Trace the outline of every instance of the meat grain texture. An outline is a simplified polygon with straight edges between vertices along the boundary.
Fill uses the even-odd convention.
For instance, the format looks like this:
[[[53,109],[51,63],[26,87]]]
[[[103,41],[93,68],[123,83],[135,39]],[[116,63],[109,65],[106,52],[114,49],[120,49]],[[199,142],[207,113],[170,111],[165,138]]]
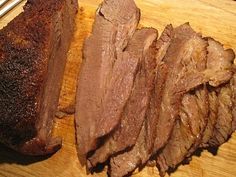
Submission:
[[[76,97],[77,104],[75,116],[76,123],[78,150],[80,154],[86,154],[97,148],[100,138],[110,133],[120,122],[120,118],[125,105],[131,93],[137,66],[137,59],[129,57],[129,53],[124,53],[124,50],[127,46],[128,42],[135,32],[140,17],[139,10],[133,1],[113,0],[107,0],[109,1],[104,1],[97,11],[91,36],[86,39],[84,46],[84,57],[78,81],[77,98]]]
[[[24,11],[0,31],[0,142],[23,154],[32,155],[46,155],[56,152],[61,146],[61,137],[51,137],[51,130],[53,126],[53,121],[58,102],[66,60],[66,56],[70,43],[74,29],[74,20],[78,5],[76,0],[61,0],[55,1],[51,0],[47,1],[39,0],[28,0],[24,7]]]
[[[137,60],[138,66],[137,64],[133,87],[130,96],[128,100],[121,116],[121,122],[119,126],[107,139],[103,146],[97,150],[89,159],[90,163],[94,166],[98,163],[102,163],[108,159],[110,155],[120,152],[128,147],[132,147],[135,143],[141,128],[143,122],[145,117],[151,95],[151,91],[153,90],[155,74],[156,65],[155,52],[155,44],[157,36],[157,31],[153,29],[142,29],[136,31],[133,37],[127,47],[125,52],[128,56],[134,60]]]
[[[169,170],[175,168],[185,160],[189,160],[191,156],[198,148],[217,147],[227,141],[236,128],[235,113],[236,78],[234,61],[235,55],[231,49],[225,50],[222,44],[209,37],[205,38],[200,34],[196,32],[186,23],[175,28],[171,25],[167,25],[159,39],[157,39],[157,30],[150,28],[136,29],[139,22],[139,11],[133,0],[122,1],[104,0],[97,12],[91,36],[85,41],[83,66],[78,81],[77,103],[76,110],[77,141],[80,152],[87,160],[87,168],[92,172],[99,164],[107,162],[109,167],[108,172],[111,177],[120,177],[132,174],[135,169],[142,167],[150,161],[155,161],[162,177]]]

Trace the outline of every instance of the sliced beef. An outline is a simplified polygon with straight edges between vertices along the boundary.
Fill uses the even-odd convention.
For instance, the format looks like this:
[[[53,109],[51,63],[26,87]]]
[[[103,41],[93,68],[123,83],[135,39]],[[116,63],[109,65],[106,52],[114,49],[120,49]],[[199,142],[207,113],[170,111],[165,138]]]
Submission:
[[[162,150],[158,153],[157,158],[157,164],[160,170],[160,173],[163,177],[165,173],[169,168],[174,168],[185,159],[185,157],[190,155],[194,152],[201,142],[201,138],[207,124],[208,108],[208,97],[207,90],[205,86],[200,87],[190,93],[184,94],[181,105],[177,109],[177,115],[179,118],[174,126],[173,131],[168,142]],[[183,46],[187,49],[184,49],[191,52],[187,55],[183,56],[181,63],[184,67],[180,71],[180,78],[186,78],[182,81],[188,81],[188,73],[193,71],[197,72],[201,72],[205,70],[206,66],[207,58],[207,43],[201,36],[196,33],[189,27],[187,26],[189,34],[187,44]],[[184,90],[191,88],[187,85],[190,83],[183,83],[181,82],[176,84],[182,84],[181,89],[183,86],[187,86]],[[158,131],[157,137],[158,139],[162,132],[158,129],[156,130]],[[165,105],[163,105],[163,109],[166,110]],[[163,117],[158,118],[163,120]],[[180,28],[184,28],[182,25]],[[175,86],[178,88],[178,85]],[[164,124],[161,125],[165,126]]]
[[[207,67],[206,69],[200,72],[195,70],[189,72],[181,79],[182,85],[179,89],[182,90],[189,90],[197,85],[199,85],[202,83],[207,83],[211,86],[213,87],[217,87],[221,85],[229,82],[229,81],[232,77],[234,73],[235,68],[234,70],[233,63],[234,53],[231,48],[224,51],[223,45],[217,41],[209,37],[204,39],[208,41],[208,46]]]
[[[222,143],[229,138],[228,137],[232,132],[232,127],[231,127],[233,119],[232,114],[233,104],[229,96],[233,96],[233,92],[230,88],[226,89],[225,87],[229,87],[230,78],[232,83],[233,79],[233,72],[234,74],[233,67],[234,67],[233,63],[234,57],[235,59],[234,52],[230,49],[224,51],[223,45],[211,38],[207,38],[208,43],[209,45],[207,49],[208,50],[207,61],[207,69],[212,76],[213,76],[209,83],[211,86],[217,85],[221,85],[220,88],[209,87],[210,92],[209,97],[210,110],[208,123],[202,140],[202,147],[206,147],[210,145],[212,146],[217,145],[221,145],[218,143]],[[215,135],[218,129],[223,120],[226,123],[224,123],[228,130],[225,130],[224,134],[220,139],[220,135]],[[220,140],[212,139],[215,136],[219,136]],[[225,85],[221,83],[227,83]],[[224,136],[225,140],[222,139]],[[224,116],[220,114],[225,114]],[[207,142],[210,140],[210,143]],[[221,112],[224,111],[225,113]]]
[[[210,140],[209,141],[210,146],[218,146],[222,144],[227,141],[232,132],[232,122],[233,120],[232,109],[233,104],[231,99],[233,95],[232,96],[232,91],[228,84],[226,86],[219,89],[218,94],[218,104],[217,121],[214,127],[213,134]]]
[[[5,27],[0,32],[0,124],[0,142],[13,149],[27,155],[43,155],[53,153],[61,147],[61,138],[57,138],[51,137],[51,131],[53,127],[53,121],[58,102],[66,60],[66,54],[68,50],[74,29],[74,20],[78,5],[76,0],[60,0],[56,1],[50,0],[48,1],[38,0],[36,4],[35,1],[29,0],[24,8],[25,10]]]
[[[113,154],[123,150],[128,147],[131,147],[135,143],[145,116],[146,111],[150,101],[151,92],[153,88],[155,75],[156,63],[155,54],[156,56],[156,46],[157,31],[153,29],[142,29],[136,31],[133,37],[130,41],[125,51],[131,59],[136,60],[138,64],[138,70],[135,76],[134,85],[130,96],[125,107],[121,116],[121,123],[119,127],[106,139],[104,145],[97,150],[93,156],[89,158],[89,166],[95,167],[98,163],[102,163],[105,161]]]
[[[103,136],[111,132],[120,122],[122,112],[132,90],[134,77],[136,71],[137,63],[122,52],[136,29],[139,19],[139,12],[133,0],[121,1],[123,0],[105,0],[100,7],[97,12],[91,36],[86,41],[84,47],[84,58],[78,81],[77,97],[76,114],[75,113],[78,150],[81,155],[85,155],[92,150],[96,149],[99,142],[98,139]]]
[[[217,66],[213,61],[214,68],[215,67],[219,67],[229,69],[227,70],[231,69],[229,74],[231,77],[227,76],[228,82],[230,78],[232,83],[226,83],[228,84],[222,86],[218,91],[218,104],[217,121],[214,127],[213,133],[211,138],[209,141],[209,145],[212,146],[218,146],[222,144],[227,141],[229,137],[234,130],[232,126],[234,121],[234,112],[235,108],[233,107],[234,105],[234,98],[235,90],[234,86],[233,67],[234,67],[233,63],[235,56],[234,52],[230,49],[224,50],[223,45],[216,41],[212,39],[209,39],[209,53],[210,57],[214,58],[214,59],[219,61]]]
[[[166,27],[160,39],[156,42],[156,31],[152,29],[136,30],[139,20],[139,12],[133,0],[104,0],[97,12],[92,34],[86,41],[84,47],[84,58],[78,82],[76,113],[75,117],[76,125],[78,149],[80,156],[86,157],[88,170],[90,170],[109,159],[110,164],[108,173],[112,177],[129,176],[135,169],[144,165],[150,160],[154,159],[162,175],[170,168],[174,168],[186,158],[189,158],[198,147],[219,145],[224,142],[236,127],[235,94],[235,67],[233,63],[234,53],[230,50],[224,50],[220,43],[211,38],[203,38],[190,27],[188,23],[182,25],[174,29],[171,25]]]
[[[161,107],[158,122],[156,126],[157,135],[155,140],[154,153],[158,151],[162,147],[166,144],[169,138],[176,119],[178,116],[181,103],[182,96],[191,89],[193,89],[197,86],[203,83],[204,80],[200,82],[186,82],[189,80],[188,76],[190,76],[189,73],[196,73],[201,72],[204,68],[204,60],[206,60],[206,44],[197,33],[196,34],[188,24],[184,24],[174,29],[174,37],[164,59],[169,68],[169,73],[165,85],[165,89],[163,93]]]
[[[223,142],[223,137],[226,138],[230,134],[229,131],[231,130],[232,116],[230,112],[230,105],[232,105],[230,101],[230,90],[223,86],[222,90],[220,92],[220,96],[214,87],[227,83],[231,78],[233,74],[233,69],[232,62],[233,60],[231,50],[224,51],[222,45],[210,38],[206,40],[208,43],[207,52],[208,50],[207,59],[207,69],[201,68],[200,72],[196,73],[196,78],[202,78],[201,74],[204,73],[204,78],[199,80],[206,82],[207,80],[211,86],[209,86],[209,93],[208,97],[206,89],[202,90],[198,88],[195,90],[197,98],[195,102],[195,111],[193,108],[194,101],[188,106],[192,107],[183,108],[187,106],[183,106],[180,109],[180,119],[174,128],[172,135],[168,143],[164,148],[159,154],[157,158],[157,163],[162,176],[169,167],[175,168],[177,164],[181,163],[185,157],[189,157],[198,147],[202,142],[202,146],[206,146],[210,138],[215,135],[213,133],[214,126],[217,126],[216,122],[218,122],[217,117],[223,117],[222,114],[226,115],[226,120],[222,120],[220,124],[217,129],[224,124],[225,126],[224,135],[220,137],[220,135],[216,136]],[[185,65],[190,68],[196,68],[190,64]],[[192,80],[193,76],[189,75]],[[186,85],[187,84],[183,84],[182,87]],[[208,100],[209,102],[209,109],[208,106]],[[209,113],[209,119],[207,118]],[[186,94],[183,99],[184,101]],[[210,141],[213,143],[213,140]],[[191,82],[189,82],[191,86]],[[189,103],[192,101],[188,101]]]
[[[196,90],[197,102],[199,108],[198,112],[199,110],[201,113],[201,115],[198,120],[199,121],[193,120],[190,122],[195,124],[192,125],[192,130],[196,129],[197,131],[194,132],[196,139],[194,143],[190,149],[187,155],[187,157],[189,157],[198,149],[202,142],[206,128],[208,124],[209,118],[209,97],[209,93],[206,87],[206,83],[204,89],[202,89]]]
[[[224,50],[223,45],[219,42],[211,38],[206,38],[206,41],[207,39],[209,45],[207,51],[208,49],[207,64],[207,70],[205,71],[205,75],[210,77],[209,84],[210,85],[215,87],[225,83],[228,83],[229,81],[232,77],[234,73],[233,68],[233,61],[235,56],[233,50],[231,49]]]
[[[160,152],[157,157],[157,164],[159,168],[161,176],[164,176],[165,172],[170,168],[174,168],[180,163],[188,156],[192,154],[198,147],[201,142],[202,132],[204,132],[207,122],[206,122],[208,114],[207,92],[205,87],[202,87],[201,89],[194,92],[185,94],[182,100],[182,103],[179,114],[180,118],[177,121],[167,145]]]
[[[152,92],[149,107],[145,116],[146,117],[142,125],[142,127],[135,145],[131,149],[126,152],[117,155],[111,158],[110,163],[110,168],[109,172],[111,176],[122,176],[126,175],[130,173],[138,167],[138,165],[143,164],[148,160],[151,154],[154,142],[155,127],[158,116],[158,109],[161,102],[161,98],[164,84],[168,70],[166,66],[162,61],[163,58],[169,46],[172,34],[172,26],[170,25],[166,27],[166,28],[157,43],[157,49],[158,49],[156,57],[157,65],[157,71],[155,81],[155,86]]]
[[[203,134],[202,140],[201,147],[208,147],[208,142],[210,139],[212,137],[214,128],[217,121],[218,107],[218,101],[217,94],[214,88],[210,88],[209,92],[208,93],[209,109],[209,114],[206,128]]]

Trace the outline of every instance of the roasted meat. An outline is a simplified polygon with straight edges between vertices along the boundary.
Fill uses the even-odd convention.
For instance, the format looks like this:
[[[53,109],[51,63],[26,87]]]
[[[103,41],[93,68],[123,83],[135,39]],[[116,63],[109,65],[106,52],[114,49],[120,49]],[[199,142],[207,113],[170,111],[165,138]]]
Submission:
[[[156,49],[155,44],[157,36],[157,31],[153,29],[142,29],[136,31],[133,37],[130,41],[124,53],[127,53],[127,56],[136,61],[137,64],[133,87],[130,96],[122,113],[121,117],[121,121],[120,125],[116,129],[105,141],[103,146],[96,150],[95,154],[88,159],[93,167],[97,165],[97,163],[102,163],[108,159],[108,157],[134,145],[139,133],[150,101],[151,93],[153,89],[157,63],[155,57],[156,53]],[[120,79],[124,79],[125,76],[119,75]],[[122,68],[125,65],[121,65]],[[127,60],[123,62],[127,62],[128,58]],[[125,72],[128,73],[128,71]]]
[[[51,133],[53,126],[54,115],[57,108],[64,70],[66,62],[67,54],[74,29],[74,20],[78,5],[76,0],[61,0],[55,1],[51,0],[47,1],[39,0],[37,2],[33,0],[29,0],[25,6],[24,11],[0,31],[0,142],[23,154],[32,155],[42,155],[54,153],[61,147],[61,138],[57,137],[51,137]]]
[[[153,149],[156,136],[155,137],[156,128],[156,124],[158,120],[158,116],[161,102],[162,98],[162,94],[164,89],[164,84],[166,80],[168,69],[166,65],[162,61],[164,57],[168,47],[169,47],[172,36],[172,31],[173,29],[171,25],[166,27],[166,28],[160,38],[157,42],[156,49],[157,47],[156,60],[157,65],[155,71],[156,75],[155,78],[154,87],[152,91],[150,100],[149,107],[145,115],[145,118],[142,125],[141,130],[139,134],[135,145],[130,149],[122,153],[118,154],[111,158],[110,163],[110,168],[109,170],[110,176],[123,176],[129,174],[133,171],[140,165],[146,163],[146,162],[152,154],[152,149]]]
[[[129,40],[135,31],[139,21],[139,10],[132,0],[125,1],[121,0],[105,0],[97,11],[92,33],[90,37],[86,41],[84,47],[84,58],[78,81],[77,99],[75,119],[76,119],[76,126],[78,150],[80,154],[85,155],[89,152],[96,149],[100,143],[98,139],[110,133],[115,127],[119,125],[122,112],[125,105],[131,93],[137,63],[126,55],[123,52],[126,47]]]
[[[218,146],[225,142],[236,128],[236,79],[234,59],[234,52],[230,49],[225,50],[220,42],[208,37],[204,38],[201,34],[196,32],[186,23],[175,28],[169,24],[157,40],[157,31],[152,28],[137,29],[139,18],[139,12],[133,0],[120,1],[104,0],[97,12],[91,36],[86,41],[84,45],[84,59],[78,81],[76,116],[77,142],[80,156],[85,157],[87,168],[90,172],[104,164],[108,164],[108,174],[112,177],[130,176],[135,169],[144,167],[148,163],[153,162],[159,168],[161,177],[171,168],[175,168],[184,161],[190,160],[193,153],[200,147]]]

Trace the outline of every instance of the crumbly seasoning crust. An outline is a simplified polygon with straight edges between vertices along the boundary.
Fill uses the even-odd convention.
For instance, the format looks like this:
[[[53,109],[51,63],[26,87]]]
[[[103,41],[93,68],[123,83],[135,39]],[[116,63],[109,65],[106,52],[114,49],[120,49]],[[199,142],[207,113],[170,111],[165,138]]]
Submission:
[[[65,5],[66,1],[62,0],[56,1],[46,1],[39,0],[36,5],[35,0],[29,0],[24,8],[25,10],[5,27],[0,32],[0,142],[1,142],[17,150],[26,142],[37,136],[37,123],[39,120],[41,97],[43,93],[43,89],[47,75],[47,63],[50,56],[50,49],[52,48],[51,39],[52,39],[54,14]]]

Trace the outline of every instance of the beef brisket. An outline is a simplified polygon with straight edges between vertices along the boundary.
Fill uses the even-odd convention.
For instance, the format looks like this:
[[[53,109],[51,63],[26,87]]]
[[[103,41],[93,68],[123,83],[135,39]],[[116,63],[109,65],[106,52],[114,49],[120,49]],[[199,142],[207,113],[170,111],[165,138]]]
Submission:
[[[201,137],[205,129],[208,112],[207,94],[206,88],[203,87],[199,90],[197,90],[193,93],[188,93],[184,95],[182,101],[182,105],[179,113],[180,119],[178,119],[174,128],[171,136],[167,144],[164,149],[159,152],[160,153],[157,158],[157,162],[160,172],[161,176],[164,176],[165,172],[170,168],[174,168],[180,163],[187,157],[193,153],[201,142]]]
[[[231,133],[232,113],[230,112],[232,104],[230,97],[230,90],[227,86],[223,85],[218,94],[218,99],[214,88],[209,85],[210,92],[208,97],[206,89],[202,90],[200,88],[196,88],[194,92],[197,96],[195,101],[188,99],[186,103],[190,103],[180,109],[180,119],[174,128],[172,135],[168,143],[160,153],[157,158],[157,162],[161,175],[164,175],[165,171],[170,167],[175,168],[177,164],[181,163],[185,158],[190,156],[199,146],[202,142],[201,146],[205,146],[211,137],[217,137],[217,139],[211,139],[210,144],[220,145],[219,142],[223,143]],[[213,86],[218,86],[229,82],[233,74],[232,66],[233,56],[231,50],[224,50],[221,44],[210,38],[205,40],[209,43],[207,48],[208,52],[207,57],[205,56],[205,63],[207,63],[207,68],[201,67],[200,70],[195,77],[202,78],[201,73],[205,73],[202,79],[203,83],[208,80],[209,84]],[[203,62],[192,62],[196,64],[196,66],[189,64],[185,65],[190,68],[194,68]],[[206,55],[206,44],[205,47],[205,53],[203,56]],[[213,130],[215,125],[216,127],[214,132]],[[192,45],[195,46],[202,46],[200,45]],[[210,99],[207,102],[207,97]],[[218,129],[222,131],[217,132]],[[196,57],[200,58],[197,54]],[[192,79],[191,75],[188,76]],[[183,99],[184,100],[186,96],[186,94]],[[207,117],[209,112],[209,118]]]
[[[169,168],[174,168],[186,158],[189,158],[192,154],[199,146],[204,147],[211,145],[219,145],[226,141],[229,136],[235,128],[235,115],[233,107],[235,103],[235,84],[233,59],[235,54],[230,50],[224,50],[222,45],[218,42],[210,38],[204,38],[193,30],[188,24],[184,24],[174,29],[171,25],[167,26],[154,48],[148,41],[153,41],[155,37],[151,40],[147,40],[149,36],[146,34],[141,35],[144,30],[141,30],[135,33],[124,53],[131,53],[130,57],[136,55],[147,56],[138,60],[136,73],[133,76],[133,85],[120,117],[120,121],[110,134],[103,138],[103,144],[89,157],[87,167],[92,168],[110,158],[109,175],[113,177],[125,176],[131,174],[136,168],[146,164],[149,159],[155,159],[161,175],[164,175]],[[133,45],[135,40],[142,41],[140,45]],[[156,51],[156,56],[155,63],[153,56],[155,53],[150,51]],[[150,48],[145,54],[145,46]],[[120,71],[130,68],[119,68]]]
[[[217,121],[215,125],[213,130],[213,134],[210,140],[209,139],[209,144],[212,146],[218,146],[222,144],[228,140],[228,137],[231,135],[232,131],[232,123],[233,119],[232,110],[232,106],[233,106],[231,98],[232,96],[232,91],[229,86],[229,84],[226,85],[226,86],[219,89],[218,94],[218,104]]]
[[[197,90],[190,93],[185,93],[182,99],[182,103],[177,114],[179,118],[174,126],[173,131],[167,144],[159,153],[157,157],[157,163],[159,167],[162,176],[169,167],[174,168],[186,158],[184,157],[191,155],[196,149],[201,142],[201,137],[205,129],[207,123],[208,109],[208,98],[207,91],[206,87],[202,86]],[[181,47],[185,47],[186,52],[184,53],[190,52],[186,55],[182,55],[182,61],[180,62],[183,66],[179,72],[181,78],[185,78],[184,81],[188,81],[189,71],[201,72],[205,70],[206,66],[207,58],[207,42],[199,35],[193,31],[190,27],[184,26],[180,26],[178,30],[184,30],[185,34],[178,33],[178,35],[185,35],[188,33],[187,43]],[[190,88],[195,89],[188,86],[189,83],[180,82],[182,89],[186,91]],[[157,138],[161,136],[159,131]],[[166,109],[164,104],[162,109]],[[184,89],[183,85],[188,87]],[[176,85],[176,89],[180,86]],[[159,119],[164,119],[160,117]],[[194,81],[189,85],[191,85]]]
[[[234,52],[230,49],[224,51],[223,45],[211,38],[207,38],[208,44],[209,44],[208,48],[207,63],[207,70],[213,73],[214,77],[210,80],[209,84],[213,85],[221,85],[220,88],[209,87],[210,91],[209,101],[210,105],[209,119],[202,141],[202,147],[206,147],[210,145],[213,146],[219,145],[225,142],[228,138],[228,137],[232,132],[232,123],[233,119],[232,114],[233,105],[231,98],[233,98],[233,87],[229,88],[230,78],[233,82],[233,68]],[[226,129],[222,131],[223,127],[218,127],[223,123]],[[227,83],[225,85],[221,83]],[[222,135],[219,133],[222,132]],[[218,140],[216,140],[218,136]]]
[[[112,157],[111,156],[110,164],[109,173],[111,177],[120,177],[125,176],[130,174],[137,168],[141,165],[146,163],[152,153],[151,150],[153,147],[154,140],[153,134],[150,134],[151,130],[149,127],[151,122],[155,122],[157,120],[155,119],[150,119],[157,115],[150,116],[150,112],[155,112],[155,110],[151,109],[153,110],[148,110],[149,118],[148,122],[147,120],[144,121],[136,143],[131,149],[123,152]],[[155,91],[153,91],[153,98],[157,98],[156,102],[160,102],[161,98],[161,94],[157,94],[157,93],[161,93],[163,88],[162,87],[165,80],[167,69],[165,65],[161,65],[158,67],[160,72],[158,72],[158,81],[157,83],[161,85],[157,85],[156,84]]]
[[[204,67],[206,50],[204,50],[206,46],[205,42],[201,38],[198,34],[194,32],[188,24],[184,24],[174,29],[174,36],[172,40],[169,48],[164,59],[164,61],[167,65],[169,69],[169,73],[165,84],[165,88],[163,93],[161,107],[159,115],[158,123],[156,124],[156,128],[157,134],[154,147],[154,153],[158,151],[162,147],[166,144],[169,138],[176,119],[178,116],[181,101],[183,94],[201,84],[204,80],[200,82],[187,82],[188,80],[189,73],[197,73],[201,71]]]
[[[152,92],[149,107],[145,116],[146,117],[142,125],[142,127],[135,145],[131,149],[126,152],[117,155],[111,158],[109,172],[111,176],[122,176],[126,175],[130,173],[137,168],[140,164],[144,164],[148,160],[151,155],[154,143],[155,133],[155,126],[158,119],[158,110],[161,100],[163,88],[168,70],[166,66],[162,61],[169,46],[172,34],[172,26],[170,25],[165,28],[165,29],[159,40],[157,42],[157,50],[156,60],[157,64],[155,82],[155,86]]]
[[[218,102],[217,95],[215,89],[210,87],[209,90],[208,94],[209,108],[209,114],[206,128],[203,134],[202,141],[200,147],[208,147],[208,142],[212,136],[214,127],[216,123],[217,119],[218,109]]]
[[[78,5],[76,0],[61,0],[55,1],[51,0],[47,1],[40,0],[36,2],[33,0],[29,0],[25,6],[24,11],[0,31],[0,123],[0,141],[4,144],[24,154],[33,155],[43,155],[53,153],[61,147],[61,138],[57,138],[51,137],[51,132],[53,124],[54,115],[57,107],[64,70],[66,62],[66,56],[72,36],[74,28],[74,20]]]
[[[206,38],[208,42],[209,45],[207,51],[208,49],[207,64],[207,70],[205,71],[205,75],[208,76],[209,76],[209,85],[213,86],[215,87],[225,83],[228,83],[229,81],[232,77],[234,73],[233,68],[234,53],[232,49],[230,49],[224,50],[223,45],[219,42],[211,38]]]
[[[99,142],[98,139],[103,136],[109,133],[119,124],[121,115],[124,107],[133,87],[134,73],[136,72],[137,62],[136,62],[127,56],[123,52],[129,40],[132,36],[136,28],[139,21],[139,12],[133,0],[124,1],[120,0],[105,0],[100,7],[97,12],[91,36],[86,41],[84,47],[84,58],[78,81],[77,99],[76,112],[75,117],[76,121],[77,139],[78,149],[81,155],[84,155],[96,148]]]
[[[109,156],[125,149],[132,146],[136,141],[138,135],[140,131],[146,112],[148,106],[150,101],[151,90],[153,89],[154,83],[156,64],[155,56],[156,52],[155,41],[157,37],[157,31],[153,29],[142,29],[136,31],[133,37],[130,41],[125,51],[128,53],[130,58],[138,61],[138,70],[135,76],[134,85],[129,99],[128,100],[121,117],[121,123],[119,127],[106,139],[104,144],[101,148],[97,150],[93,156],[89,158],[90,163],[93,167],[97,165],[97,163],[101,163],[107,160]],[[126,71],[127,73],[130,71]]]
[[[211,38],[204,38],[193,30],[188,23],[175,28],[168,24],[160,38],[156,41],[156,31],[152,29],[146,29],[136,30],[139,20],[139,12],[133,0],[122,1],[104,0],[97,12],[92,34],[86,41],[84,47],[84,58],[78,82],[76,113],[77,142],[80,156],[86,157],[88,169],[92,172],[97,165],[105,162],[109,162],[108,174],[112,177],[120,177],[130,175],[137,167],[142,167],[150,160],[155,159],[155,163],[159,168],[162,176],[170,168],[174,168],[184,160],[189,158],[198,147],[216,146],[225,142],[236,127],[236,109],[234,109],[236,95],[235,86],[236,81],[235,68],[233,64],[234,54],[232,50],[225,50],[220,43]]]

